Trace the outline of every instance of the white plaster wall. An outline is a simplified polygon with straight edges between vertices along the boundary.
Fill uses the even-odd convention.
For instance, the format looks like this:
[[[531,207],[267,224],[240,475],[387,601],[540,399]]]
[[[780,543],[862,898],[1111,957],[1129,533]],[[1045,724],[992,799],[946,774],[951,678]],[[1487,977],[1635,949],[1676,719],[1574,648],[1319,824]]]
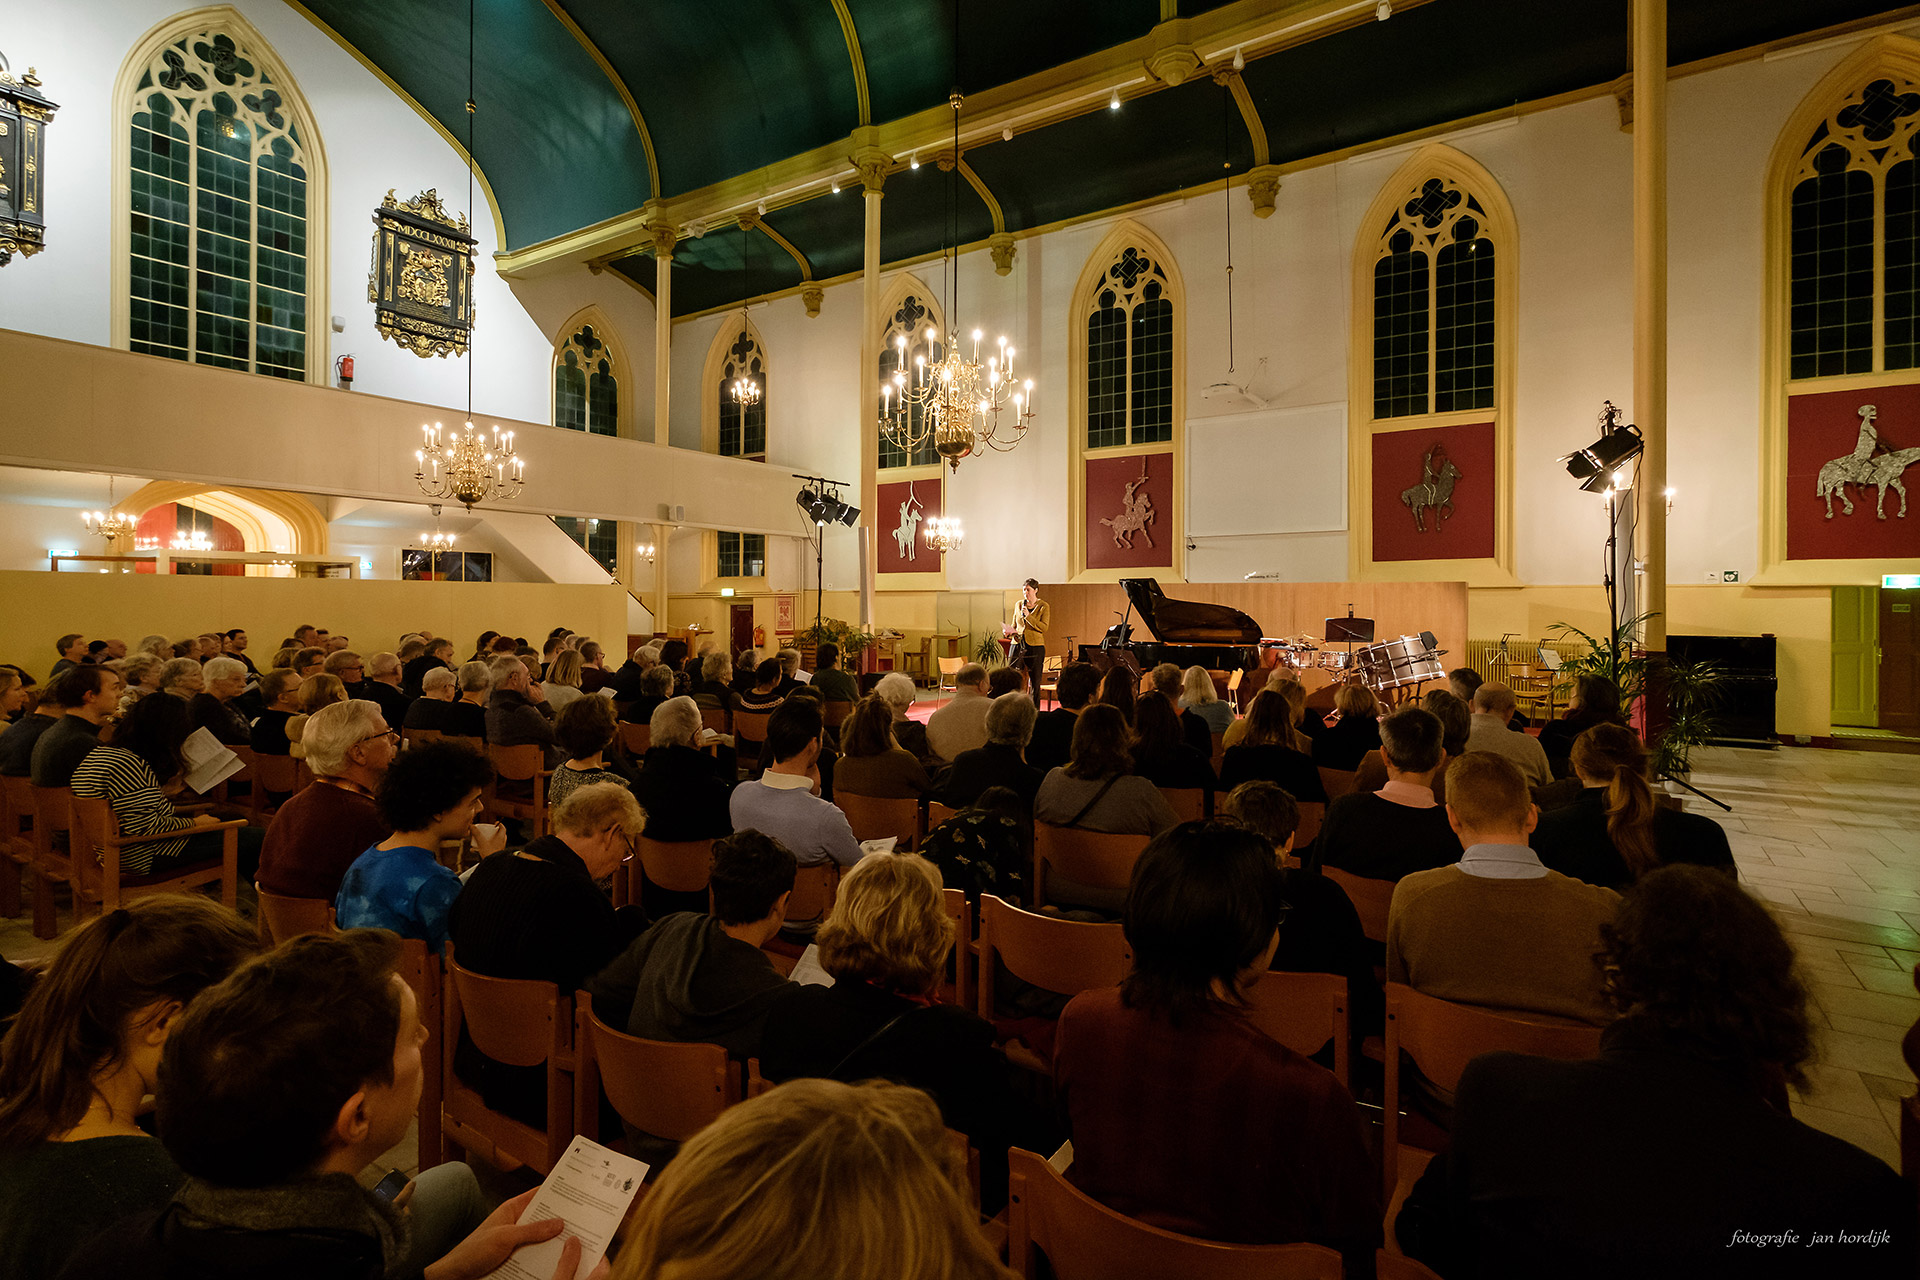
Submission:
[[[434,187],[454,212],[467,207],[467,170],[456,151],[381,82],[297,11],[274,0],[236,0],[233,7],[266,38],[312,109],[328,165],[329,266],[324,314],[344,317],[344,332],[330,333],[329,359],[351,352],[357,361],[355,389],[454,409],[467,403],[467,360],[452,357],[423,359],[379,337],[365,293],[372,246],[371,213],[392,187],[402,199]],[[16,68],[37,67],[46,94],[61,106],[48,131],[46,178],[49,247],[32,259],[14,261],[0,278],[0,326],[104,346],[110,337],[111,167],[117,136],[127,125],[110,99],[120,67],[147,31],[187,7],[158,0],[69,0],[49,6],[9,5],[0,45]],[[482,190],[475,186],[480,264],[476,280],[477,329],[473,341],[473,401],[476,412],[550,423],[547,338],[491,267],[500,240]]]

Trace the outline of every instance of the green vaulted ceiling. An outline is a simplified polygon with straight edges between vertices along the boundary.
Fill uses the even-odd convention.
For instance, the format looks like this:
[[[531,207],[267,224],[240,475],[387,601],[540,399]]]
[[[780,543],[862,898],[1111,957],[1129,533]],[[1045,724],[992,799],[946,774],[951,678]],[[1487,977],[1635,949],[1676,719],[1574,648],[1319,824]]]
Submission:
[[[857,130],[943,109],[954,82],[955,4],[962,22],[958,81],[966,95],[1012,86],[1153,34],[1167,7],[1179,20],[1250,21],[1304,5],[1296,0],[778,0],[474,0],[475,157],[499,201],[509,249],[524,248],[822,150],[851,155]],[[1628,0],[1428,0],[1247,61],[1243,79],[1265,129],[1271,162],[1280,164],[1615,80],[1629,70]],[[1237,176],[1255,163],[1250,131],[1222,88],[1204,74],[1175,87],[1139,81],[1118,113],[1088,105],[967,147],[966,164],[999,204],[1006,231],[1019,232],[1217,181],[1224,159]],[[468,5],[461,0],[304,0],[300,7],[412,97],[457,139],[468,138]],[[1676,65],[1892,11],[1884,0],[1669,0],[1670,60]],[[957,224],[960,243],[977,243],[996,229],[990,208],[969,184],[928,163],[886,179],[881,252],[889,264],[937,252]],[[849,174],[846,188],[771,209],[764,225],[798,250],[815,281],[846,274],[862,265],[862,203]],[[743,291],[741,231],[727,223],[679,244],[673,263],[676,315],[737,303]],[[748,238],[745,290],[755,296],[801,284],[802,265],[767,234]],[[629,255],[610,265],[651,289],[652,259]]]

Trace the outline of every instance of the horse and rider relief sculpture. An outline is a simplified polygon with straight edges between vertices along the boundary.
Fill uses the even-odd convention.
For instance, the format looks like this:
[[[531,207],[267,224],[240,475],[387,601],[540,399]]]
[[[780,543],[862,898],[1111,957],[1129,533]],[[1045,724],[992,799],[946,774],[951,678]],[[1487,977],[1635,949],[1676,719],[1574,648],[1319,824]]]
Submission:
[[[1885,520],[1884,501],[1887,488],[1892,487],[1901,498],[1897,517],[1905,518],[1907,511],[1907,493],[1901,478],[1905,469],[1920,460],[1920,447],[1891,451],[1880,441],[1875,424],[1878,407],[1870,404],[1861,406],[1858,412],[1861,421],[1855,448],[1851,454],[1827,462],[1818,473],[1816,496],[1826,501],[1825,519],[1833,519],[1833,499],[1839,497],[1846,515],[1854,514],[1854,505],[1845,488],[1851,484],[1864,489],[1870,486],[1877,488],[1876,515],[1878,519]]]
[[[1149,494],[1139,491],[1146,483],[1148,476],[1146,459],[1142,459],[1142,472],[1138,479],[1125,485],[1121,512],[1113,517],[1102,517],[1098,522],[1109,527],[1116,547],[1129,550],[1133,549],[1133,535],[1138,531],[1145,539],[1148,547],[1155,546],[1148,527],[1157,516]]]
[[[1439,532],[1441,521],[1453,514],[1452,496],[1454,488],[1462,473],[1446,455],[1443,445],[1437,443],[1428,449],[1423,459],[1421,483],[1403,491],[1399,499],[1410,510],[1418,531],[1427,532],[1423,513],[1430,508],[1434,512],[1433,531]]]
[[[899,505],[899,524],[893,532],[900,559],[914,561],[916,545],[915,528],[923,518],[922,505],[913,494],[910,482],[908,498]]]

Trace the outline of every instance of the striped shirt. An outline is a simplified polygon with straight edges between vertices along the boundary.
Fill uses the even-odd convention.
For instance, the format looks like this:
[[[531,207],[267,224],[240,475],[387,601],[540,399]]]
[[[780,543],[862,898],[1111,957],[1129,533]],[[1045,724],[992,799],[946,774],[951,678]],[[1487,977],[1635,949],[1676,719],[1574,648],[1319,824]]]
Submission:
[[[106,798],[116,815],[122,834],[129,837],[192,829],[193,820],[179,815],[146,761],[128,750],[102,745],[89,752],[73,773],[72,790],[77,798]],[[153,870],[153,864],[180,858],[186,847],[185,839],[130,845],[123,850],[120,863],[122,875],[145,875]]]

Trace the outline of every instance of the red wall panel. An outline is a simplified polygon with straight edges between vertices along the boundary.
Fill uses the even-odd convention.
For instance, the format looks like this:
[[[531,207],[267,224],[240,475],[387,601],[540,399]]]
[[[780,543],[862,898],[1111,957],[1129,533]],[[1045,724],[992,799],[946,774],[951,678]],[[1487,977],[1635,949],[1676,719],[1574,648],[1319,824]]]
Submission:
[[[1371,508],[1373,559],[1377,561],[1492,558],[1495,554],[1495,496],[1497,492],[1496,432],[1492,422],[1374,434],[1371,440]],[[1450,516],[1428,507],[1421,516],[1424,531],[1416,526],[1413,511],[1403,494],[1422,483],[1424,457],[1435,444],[1460,472],[1452,487]],[[1440,470],[1441,454],[1435,454],[1435,470]]]
[[[1862,422],[1858,411],[1864,404],[1877,406],[1875,426],[1881,443],[1890,451],[1920,448],[1920,384],[1851,390],[1790,397],[1788,404],[1787,559],[1920,558],[1920,465],[1909,465],[1895,472],[1899,460],[1883,463],[1884,453],[1868,460],[1915,490],[1906,519],[1899,516],[1902,499],[1890,486],[1885,493],[1884,520],[1876,518],[1877,488],[1848,484],[1843,491],[1855,508],[1849,516],[1839,491],[1833,495],[1831,520],[1827,516],[1828,503],[1818,494],[1821,468],[1854,452]]]
[[[1169,453],[1098,458],[1085,461],[1085,540],[1087,568],[1170,568],[1174,563],[1174,546],[1180,532],[1173,527],[1173,460]],[[1116,536],[1114,528],[1102,520],[1125,522],[1128,485],[1134,485],[1135,511],[1151,509],[1152,519],[1136,530]],[[1138,506],[1144,497],[1148,508]],[[1147,479],[1138,485],[1144,470]]]

